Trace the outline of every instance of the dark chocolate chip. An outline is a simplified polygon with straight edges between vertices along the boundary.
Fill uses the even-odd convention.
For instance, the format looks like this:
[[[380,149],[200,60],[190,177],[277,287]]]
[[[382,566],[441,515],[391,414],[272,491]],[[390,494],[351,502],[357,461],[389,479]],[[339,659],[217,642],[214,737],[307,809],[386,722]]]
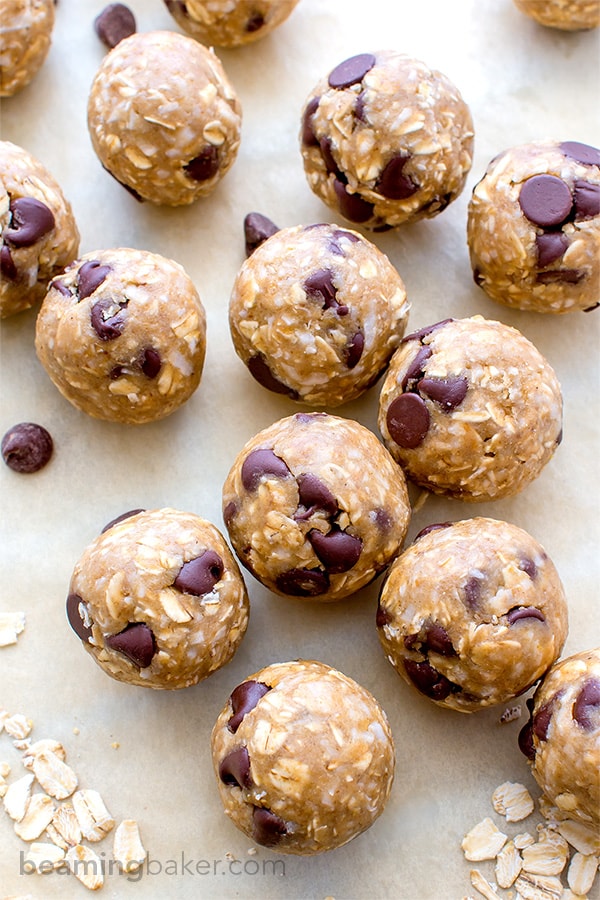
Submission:
[[[55,226],[55,218],[50,209],[43,203],[35,198],[27,197],[20,197],[11,201],[9,208],[11,215],[10,225],[5,230],[3,236],[5,241],[16,247],[24,247],[31,246],[51,231]]]
[[[516,622],[524,619],[533,618],[545,622],[545,617],[541,611],[534,607],[514,607],[507,612],[506,617],[509,624],[512,625]]]
[[[341,243],[343,241],[347,241],[352,243],[361,241],[361,239],[357,234],[343,229],[337,229],[328,236],[328,247],[333,254],[344,256],[345,254],[345,250]]]
[[[313,97],[307,104],[303,113],[302,126],[302,141],[305,146],[318,146],[319,142],[315,135],[312,125],[312,118],[319,105],[320,97]]]
[[[103,169],[116,181],[133,197],[140,203],[145,202],[143,197],[132,187],[126,183],[117,178],[107,167],[103,165]]]
[[[220,763],[218,769],[219,776],[222,782],[228,785],[240,787],[249,787],[252,782],[250,771],[250,761],[248,751],[246,747],[241,747],[230,752]]]
[[[334,190],[338,201],[340,211],[343,216],[350,221],[358,223],[363,223],[369,220],[373,214],[373,205],[364,199],[358,194],[348,192],[344,183],[337,177],[333,183]]]
[[[309,299],[316,301],[323,309],[336,308],[340,306],[336,300],[336,296],[337,290],[333,282],[334,273],[328,268],[318,270],[307,277],[304,282],[303,286]]]
[[[108,297],[97,301],[91,308],[90,316],[91,318],[91,324],[99,339],[105,342],[111,341],[119,337],[123,332],[125,325],[125,311],[128,301],[117,302]]]
[[[600,166],[600,150],[592,146],[583,143],[570,141],[560,143],[560,150],[567,156],[584,165],[596,166]]]
[[[223,519],[225,524],[228,529],[230,528],[234,518],[238,511],[238,504],[233,500],[226,504],[223,510]]]
[[[406,343],[413,340],[421,341],[432,332],[455,320],[452,318],[447,318],[404,336],[401,343]]]
[[[426,661],[419,662],[409,659],[405,659],[404,664],[407,675],[411,681],[419,691],[435,701],[442,701],[448,697],[451,693],[455,693],[461,690],[459,686],[454,684]]]
[[[542,227],[556,226],[565,221],[569,216],[573,203],[571,191],[567,184],[559,177],[546,174],[541,174],[529,178],[522,184],[519,196],[519,204],[525,216],[533,223]]]
[[[294,419],[300,423],[308,425],[313,424],[315,420],[327,417],[328,414],[325,412],[302,412],[294,414]]]
[[[569,245],[569,240],[568,236],[561,232],[547,232],[536,236],[537,263],[540,268],[544,268],[561,257]]]
[[[74,593],[70,593],[67,598],[66,605],[66,611],[68,622],[81,641],[86,642],[92,637],[92,628],[89,619],[89,614],[87,606],[80,595]]]
[[[265,26],[265,17],[259,12],[255,12],[247,21],[245,27],[246,32],[250,33],[254,33],[258,31]]]
[[[376,191],[388,199],[401,200],[406,199],[410,197],[420,189],[408,176],[404,175],[402,170],[410,157],[406,155],[398,155],[390,160],[386,165],[380,175],[375,186]]]
[[[418,532],[414,538],[414,542],[415,542],[430,533],[434,531],[444,529],[452,526],[453,522],[445,522],[441,523],[433,523],[425,527]]]
[[[340,175],[340,171],[332,152],[332,144],[330,138],[322,138],[319,142],[319,147],[325,164],[326,170],[328,174],[333,174],[339,177]]]
[[[596,677],[592,677],[584,681],[584,682],[573,704],[572,713],[573,718],[578,724],[582,728],[586,731],[591,731],[600,727],[600,679]]]
[[[478,287],[482,287],[485,281],[485,279],[480,270],[475,267],[472,272],[473,279],[475,283]]]
[[[425,364],[432,354],[431,349],[425,345],[420,347],[416,355],[410,364],[402,380],[401,385],[403,390],[407,389],[410,390],[416,385],[409,384],[424,375]]]
[[[376,615],[376,628],[382,628],[393,620],[389,612],[385,608],[378,604]]]
[[[213,145],[209,145],[201,151],[201,153],[187,163],[183,168],[187,175],[193,180],[199,182],[206,181],[214,177],[219,172],[219,153],[217,148]]]
[[[278,227],[268,217],[256,212],[251,212],[244,217],[244,228],[246,257],[248,257],[265,241],[274,234],[279,231]]]
[[[77,285],[79,299],[81,300],[90,296],[104,281],[111,270],[110,265],[104,265],[98,260],[90,260],[83,263],[79,269]]]
[[[361,91],[358,95],[354,107],[353,112],[355,119],[365,124],[368,122],[365,112],[365,91]]]
[[[432,651],[444,656],[454,656],[456,653],[451,640],[445,628],[437,622],[427,621],[424,626],[424,634],[423,649],[427,651]]]
[[[300,505],[305,509],[297,511],[294,518],[298,520],[303,520],[310,517],[315,511],[323,511],[329,515],[334,515],[338,510],[338,505],[336,499],[327,486],[316,476],[310,473],[302,473],[297,477]]]
[[[317,557],[330,574],[339,574],[347,571],[355,565],[360,557],[362,550],[362,540],[335,526],[326,534],[314,529],[308,532],[307,537]]]
[[[533,731],[531,719],[521,728],[518,737],[518,746],[522,753],[530,760],[534,760],[536,755],[533,737]]]
[[[161,369],[162,363],[159,352],[153,348],[146,348],[143,352],[140,363],[143,374],[150,379],[153,379],[157,377]]]
[[[214,550],[206,550],[199,556],[184,563],[179,573],[174,581],[173,586],[182,592],[196,596],[201,596],[210,592],[220,580],[224,571],[224,564],[222,559]]]
[[[441,378],[424,378],[419,381],[417,386],[419,390],[431,399],[438,403],[447,411],[453,410],[463,402],[468,390],[468,382],[466,378],[461,376]]]
[[[101,533],[104,533],[114,526],[125,520],[145,511],[143,508],[138,508],[127,511],[121,514],[110,521],[103,527]]]
[[[57,290],[60,294],[66,298],[70,299],[72,295],[71,289],[61,280],[57,278],[50,282],[49,289],[53,288]]]
[[[390,531],[393,521],[392,517],[386,509],[380,507],[374,510],[373,515],[377,528],[384,534]]]
[[[15,425],[6,432],[2,439],[1,446],[2,457],[7,466],[16,472],[25,474],[37,472],[49,462],[53,452],[53,442],[50,434],[44,427],[34,423],[24,422]]]
[[[419,446],[425,438],[429,429],[430,419],[429,411],[423,399],[416,394],[408,393],[400,395],[393,400],[388,409],[386,416],[387,427],[392,440],[399,446],[406,449],[413,449]]]
[[[358,363],[364,350],[365,340],[363,332],[359,330],[353,336],[346,345],[343,352],[345,363],[348,369],[354,368]]]
[[[259,844],[267,847],[276,845],[287,832],[285,821],[275,814],[270,810],[262,807],[255,807],[253,814],[253,838]]]
[[[279,575],[276,580],[276,586],[282,593],[300,597],[313,597],[318,596],[326,592],[329,587],[329,579],[328,574],[320,569],[294,568]]]
[[[534,561],[527,557],[525,557],[520,560],[519,564],[519,568],[523,571],[533,580],[537,575],[537,567]]]
[[[122,653],[126,657],[135,665],[142,669],[149,666],[157,649],[155,640],[152,630],[144,623],[135,622],[128,625],[119,633],[105,637],[105,646],[112,650]]]
[[[232,708],[232,714],[228,720],[227,727],[232,733],[236,732],[244,717],[255,708],[259,701],[272,688],[264,683],[253,680],[247,680],[236,686],[229,697]]]
[[[560,283],[573,284],[577,284],[584,278],[586,273],[580,270],[566,269],[559,269],[557,270],[551,270],[538,273],[536,277],[536,282],[544,284]]]
[[[0,272],[8,281],[16,281],[18,278],[18,271],[13,259],[9,246],[5,244],[0,248]]]
[[[247,362],[247,367],[250,373],[258,383],[268,390],[272,392],[285,395],[292,399],[296,400],[299,396],[296,390],[285,385],[274,376],[263,356],[259,354],[250,358]]]
[[[479,577],[472,576],[464,584],[463,589],[466,605],[471,609],[475,609],[480,605],[482,581]]]
[[[134,14],[126,5],[119,3],[115,3],[107,5],[94,21],[94,27],[97,35],[108,49],[114,48],[120,41],[136,32],[136,22]]]
[[[245,459],[241,468],[241,478],[244,488],[249,491],[255,490],[262,478],[271,476],[278,478],[285,478],[292,475],[286,463],[270,449],[265,448],[261,448],[252,451]]]
[[[593,218],[600,215],[600,184],[594,184],[583,181],[576,181],[574,187],[575,220]]]
[[[360,82],[376,63],[376,59],[374,55],[370,53],[365,53],[356,55],[345,60],[336,66],[330,73],[328,79],[328,83],[331,88],[338,89],[342,89]]]
[[[555,696],[540,707],[533,717],[532,722],[532,730],[534,735],[541,741],[547,741],[549,727],[557,697]]]

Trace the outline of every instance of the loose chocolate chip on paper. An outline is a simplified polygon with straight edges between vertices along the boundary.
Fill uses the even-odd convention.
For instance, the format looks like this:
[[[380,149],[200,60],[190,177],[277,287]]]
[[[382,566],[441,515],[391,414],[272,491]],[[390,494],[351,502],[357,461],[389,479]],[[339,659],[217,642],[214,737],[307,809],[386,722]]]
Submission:
[[[593,218],[600,215],[600,184],[594,184],[584,181],[576,181],[574,187],[575,220]]]
[[[522,184],[519,196],[519,203],[523,213],[532,223],[544,227],[549,227],[559,225],[567,219],[571,211],[573,200],[569,186],[559,177],[547,174],[541,174],[529,178]]]
[[[418,185],[413,182],[410,177],[403,174],[403,169],[410,157],[407,155],[399,155],[392,158],[386,165],[381,173],[375,187],[376,191],[388,199],[399,200],[407,199],[416,193],[419,189]]]
[[[511,625],[518,621],[525,619],[536,619],[545,622],[545,617],[541,611],[535,607],[514,607],[507,612],[506,617],[509,624]]]
[[[600,166],[600,150],[592,146],[583,143],[570,141],[560,143],[560,150],[567,156],[584,165],[595,166]]]
[[[86,642],[92,637],[92,629],[87,606],[84,602],[81,596],[75,593],[70,593],[67,598],[66,605],[66,611],[68,622],[81,641]]]
[[[250,771],[250,761],[248,751],[246,747],[241,747],[230,752],[219,764],[219,777],[224,784],[240,787],[249,787],[252,782]]]
[[[400,395],[393,400],[388,409],[386,417],[387,427],[391,437],[397,445],[405,449],[414,449],[422,443],[426,436],[429,429],[430,415],[424,400],[416,394],[407,393]]]
[[[201,596],[210,592],[220,580],[224,571],[224,564],[222,559],[214,550],[207,550],[199,556],[184,563],[179,573],[174,581],[173,586],[182,592],[196,596]]]
[[[43,426],[29,422],[24,422],[15,425],[6,432],[2,439],[1,446],[2,457],[7,466],[16,472],[27,474],[36,472],[43,468],[49,461],[53,452],[53,442],[50,434]]]
[[[100,260],[88,260],[82,264],[79,270],[77,284],[79,299],[81,300],[90,296],[104,281],[111,270],[110,266],[101,264]]]
[[[230,696],[230,700],[232,708],[232,714],[228,720],[227,727],[232,733],[236,733],[244,717],[255,708],[259,701],[267,692],[271,690],[271,687],[262,682],[258,682],[250,679],[241,683],[235,687]]]
[[[134,14],[125,4],[115,3],[105,7],[94,21],[94,27],[97,35],[109,50],[114,48],[120,41],[136,32],[136,22]]]
[[[187,175],[193,180],[199,182],[206,181],[214,177],[219,172],[219,154],[218,150],[215,146],[211,145],[203,149],[201,153],[187,163],[183,168]]]
[[[540,268],[544,268],[561,257],[564,253],[569,245],[569,240],[568,236],[561,232],[546,232],[536,236],[537,263]]]
[[[253,814],[253,835],[256,842],[263,846],[275,846],[287,832],[285,821],[268,809],[261,807],[255,807]]]
[[[457,377],[439,378],[423,378],[419,381],[417,386],[419,390],[431,399],[438,403],[447,411],[451,411],[461,404],[466,396],[468,389],[468,382],[466,378],[462,376]]]
[[[358,195],[348,192],[345,185],[338,177],[334,180],[333,185],[341,214],[350,221],[357,223],[363,223],[369,220],[373,214],[373,205]]]
[[[256,212],[251,212],[246,215],[244,219],[244,229],[246,257],[248,257],[265,241],[279,230],[278,226],[263,214]]]
[[[343,61],[334,68],[330,73],[328,79],[328,83],[331,88],[338,89],[342,89],[360,82],[368,72],[372,69],[376,62],[375,56],[370,53],[362,53],[349,58]]]
[[[590,731],[597,727],[600,722],[600,679],[593,677],[585,680],[573,705],[572,715],[574,720],[586,731]]]
[[[250,358],[247,363],[247,367],[250,373],[258,383],[268,390],[276,393],[285,395],[295,400],[299,397],[298,392],[284,384],[276,378],[262,355],[259,354]]]
[[[251,452],[244,461],[241,468],[241,478],[244,488],[249,491],[255,490],[262,478],[267,477],[286,478],[291,476],[291,472],[285,462],[270,449],[266,448],[259,448]]]
[[[52,211],[43,203],[35,198],[27,197],[20,197],[11,201],[9,207],[11,218],[9,227],[4,230],[4,240],[15,247],[24,247],[31,246],[51,231],[55,226],[55,220]]]
[[[153,631],[144,623],[135,622],[128,625],[119,633],[105,637],[105,644],[108,648],[121,653],[139,668],[145,668],[149,666],[157,649]]]
[[[101,533],[104,533],[114,526],[125,520],[145,511],[143,508],[136,508],[125,512],[114,518],[105,525],[102,529]]]
[[[294,568],[279,575],[276,580],[277,587],[282,593],[300,597],[313,597],[318,596],[326,592],[329,587],[329,579],[328,574],[320,569]]]
[[[335,526],[326,534],[314,529],[308,532],[307,537],[317,557],[325,567],[329,574],[338,574],[348,571],[357,563],[362,551],[362,540],[355,536]]]

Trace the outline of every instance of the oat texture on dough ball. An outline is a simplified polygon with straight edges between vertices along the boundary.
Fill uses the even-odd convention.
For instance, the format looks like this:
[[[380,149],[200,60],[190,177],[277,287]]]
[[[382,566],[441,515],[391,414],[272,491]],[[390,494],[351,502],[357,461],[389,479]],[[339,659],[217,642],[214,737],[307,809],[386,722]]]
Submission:
[[[312,405],[333,407],[357,398],[376,382],[385,369],[405,330],[409,309],[404,282],[387,257],[377,247],[357,233],[335,225],[319,224],[281,229],[259,245],[241,267],[234,284],[229,304],[229,323],[235,350],[254,377],[266,388]]]
[[[211,193],[233,164],[239,148],[241,128],[241,106],[236,93],[215,53],[191,38],[173,32],[157,31],[132,35],[121,41],[107,54],[93,81],[88,102],[88,126],[93,146],[103,166],[138,199],[171,206],[188,204]]]
[[[404,680],[437,704],[467,713],[514,699],[538,681],[558,658],[567,635],[567,603],[558,572],[542,546],[523,529],[500,520],[478,517],[464,521],[428,526],[390,566],[381,590],[376,621],[379,637],[386,656]]]
[[[219,792],[226,814],[250,839],[279,853],[310,855],[338,848],[368,829],[383,811],[391,789],[395,763],[394,744],[385,712],[369,691],[339,671],[311,659],[267,665],[234,688],[212,731],[212,755]]]
[[[6,317],[22,311],[40,302],[46,294],[48,282],[77,256],[80,236],[71,206],[65,197],[59,184],[42,163],[23,148],[8,141],[0,141],[0,290],[0,317]]]
[[[173,412],[189,399],[200,383],[206,348],[206,321],[204,308],[193,282],[178,263],[154,253],[127,248],[94,251],[83,256],[52,281],[37,318],[35,346],[39,359],[56,387],[75,407],[96,418],[130,424],[141,424],[163,418]]]
[[[600,824],[600,647],[579,652],[557,662],[545,677],[528,703],[530,707],[530,719],[519,735],[519,745],[531,763],[532,773],[548,799],[568,818],[595,825]]]
[[[311,189],[325,204],[348,220],[370,229],[381,230],[439,214],[461,193],[472,162],[474,130],[470,110],[455,85],[441,72],[431,69],[421,61],[391,50],[382,50],[375,53],[363,53],[343,61],[315,86],[304,104],[300,137],[301,149],[306,176]]]
[[[491,161],[484,176],[475,187],[468,208],[467,237],[475,281],[492,299],[512,307],[543,313],[564,313],[580,310],[589,311],[600,305],[600,150],[581,142],[569,141],[561,142],[545,141],[521,145],[502,152]]]
[[[164,0],[166,7],[180,27],[192,37],[209,46],[213,45],[230,48],[242,46],[266,37],[287,19],[300,0]]]
[[[10,97],[17,93],[32,81],[46,60],[51,44],[55,18],[55,0],[2,0],[1,8],[0,41],[0,97]]]
[[[197,515],[169,508],[146,511],[133,511],[108,524],[99,536],[87,546],[72,572],[66,608],[68,621],[86,650],[107,674],[120,682],[157,689],[181,689],[195,684],[223,666],[233,657],[246,631],[249,612],[247,592],[238,566],[223,536],[215,526]]]
[[[232,545],[243,565],[265,586],[283,596],[303,597],[325,602],[340,600],[361,589],[383,571],[401,548],[411,515],[404,475],[372,431],[357,422],[326,413],[301,413],[279,420],[250,439],[236,457],[223,487],[223,515]]]
[[[569,31],[588,30],[600,26],[600,0],[514,0],[516,7],[523,13],[540,24],[552,28]]]
[[[411,481],[434,493],[466,501],[478,502],[499,499],[518,493],[535,479],[552,457],[562,438],[562,392],[554,370],[536,347],[517,330],[502,323],[477,317],[443,320],[404,337],[402,344],[393,356],[380,395],[378,424],[385,444]]]

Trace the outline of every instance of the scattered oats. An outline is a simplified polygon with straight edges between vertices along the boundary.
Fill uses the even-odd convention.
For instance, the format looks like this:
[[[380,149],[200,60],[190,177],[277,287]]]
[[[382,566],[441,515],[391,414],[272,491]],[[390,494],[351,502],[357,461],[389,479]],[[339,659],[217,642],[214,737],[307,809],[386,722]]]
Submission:
[[[111,748],[116,750],[120,748],[120,743],[116,741],[111,743]]]
[[[78,735],[80,734],[80,730],[79,728],[75,726],[73,729],[73,733],[74,735]]]
[[[18,713],[7,717],[4,721],[4,728],[7,733],[16,740],[22,740],[29,735],[33,727],[33,722],[25,717],[24,715]]]
[[[135,820],[128,819],[121,822],[117,827],[114,834],[113,855],[122,870],[127,873],[133,872],[140,868],[146,858],[147,853],[141,841],[138,824]]]
[[[519,852],[515,845],[514,841],[507,842],[497,856],[496,860],[495,873],[496,880],[500,888],[510,888],[520,873],[522,868],[522,860]]]
[[[43,750],[34,755],[32,765],[33,771],[37,780],[47,794],[56,799],[61,800],[71,795],[77,787],[78,779],[73,769],[60,759],[58,755],[49,750]]]
[[[228,861],[232,861],[236,859],[235,855],[231,852],[229,851],[225,853],[225,857]]]
[[[29,738],[26,738],[22,740],[13,740],[13,744],[16,749],[20,751],[27,751],[30,746],[31,742]]]
[[[22,756],[22,762],[25,768],[32,769],[35,757],[40,753],[51,752],[64,762],[66,759],[66,752],[64,746],[59,742],[52,739],[41,739],[28,746]]]
[[[504,710],[499,719],[500,724],[505,724],[516,720],[520,718],[522,713],[522,709],[520,705],[515,705]]]
[[[483,896],[489,900],[498,900],[497,892],[493,889],[492,885],[487,881],[478,869],[472,869],[470,872],[470,877],[473,887]]]
[[[470,861],[479,861],[487,859],[494,859],[507,841],[507,836],[499,830],[490,818],[486,817],[466,834],[461,844],[466,859]]]
[[[528,817],[534,811],[534,802],[529,792],[524,785],[517,783],[505,782],[494,790],[492,797],[492,803],[494,810],[500,814],[505,816],[507,822],[515,822],[520,821]]]
[[[51,798],[47,795],[43,793],[33,793],[30,799],[24,816],[17,822],[15,822],[14,829],[18,837],[26,841],[32,841],[40,837],[52,820],[55,812],[56,808]]]
[[[563,886],[560,878],[553,876],[547,876],[530,873],[522,873],[515,882],[514,886],[522,900],[556,900],[562,896],[563,890]]]
[[[2,612],[0,615],[0,647],[17,644],[18,635],[22,633],[25,627],[25,612]]]
[[[24,817],[31,795],[34,778],[33,774],[27,774],[22,777],[8,786],[3,799],[4,809],[11,819],[17,822]]]
[[[551,832],[541,833],[539,841],[523,849],[522,854],[524,872],[542,875],[559,875],[563,870],[567,862],[569,854],[568,844],[559,834]]]
[[[599,858],[595,855],[585,855],[577,851],[572,857],[567,874],[567,881],[570,888],[576,895],[587,895],[591,889],[595,879],[599,864]]]
[[[99,793],[94,790],[86,789],[74,792],[72,799],[73,805],[83,836],[91,842],[100,841],[115,826],[115,821],[107,810]]]
[[[70,847],[80,843],[82,838],[80,826],[74,809],[71,803],[65,803],[60,805],[56,811],[52,821],[47,830],[48,836],[60,847],[66,850]]]
[[[565,819],[566,815],[542,793],[538,801],[540,812],[549,822],[557,823]]]
[[[567,819],[557,824],[557,830],[568,842],[574,849],[584,855],[596,854],[600,854],[600,834],[587,825],[577,821]]]
[[[23,860],[24,866],[32,867],[38,874],[44,874],[62,866],[65,859],[65,851],[59,847],[52,843],[38,842],[33,842],[24,853]]]
[[[256,855],[257,853],[257,851],[255,847],[250,847],[247,851],[247,855],[252,856]]]
[[[79,844],[69,849],[66,855],[65,860],[72,874],[80,880],[84,886],[91,890],[96,890],[101,889],[104,883],[103,864],[99,857],[92,849],[81,844]]]
[[[11,764],[6,761],[0,761],[0,777],[5,778],[10,774],[11,768]]]
[[[4,729],[4,724],[6,720],[9,716],[8,712],[3,708],[0,708],[0,734]]]
[[[528,832],[523,832],[525,833],[520,833],[514,837],[514,842],[517,849],[522,850],[526,847],[531,845],[531,844],[535,843],[535,837]]]

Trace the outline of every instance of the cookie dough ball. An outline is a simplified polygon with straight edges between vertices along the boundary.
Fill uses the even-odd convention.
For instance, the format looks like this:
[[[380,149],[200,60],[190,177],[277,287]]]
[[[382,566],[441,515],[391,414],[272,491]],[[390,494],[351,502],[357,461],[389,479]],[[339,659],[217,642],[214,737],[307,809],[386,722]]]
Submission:
[[[321,224],[283,229],[264,241],[244,263],[235,281],[229,306],[229,323],[235,349],[254,377],[266,388],[312,405],[336,406],[357,398],[376,382],[399,344],[405,329],[409,307],[402,279],[384,254],[360,235],[334,225]]]
[[[592,29],[600,25],[600,0],[514,0],[516,6],[520,11],[540,24],[552,28],[569,31],[586,30]]]
[[[394,744],[386,715],[372,695],[355,681],[323,663],[303,660],[266,666],[236,687],[217,720],[212,733],[212,755],[221,799],[226,813],[237,827],[257,843],[283,853],[310,855],[340,847],[370,827],[383,811],[391,789],[395,762]]]
[[[567,603],[557,570],[540,544],[521,528],[490,518],[473,519],[427,527],[391,565],[381,591],[376,621],[380,640],[387,657],[403,679],[437,704],[467,713],[511,700],[531,687],[557,660],[567,635]]]
[[[475,187],[469,204],[467,234],[470,254],[475,280],[492,299],[512,307],[539,312],[564,313],[576,310],[590,310],[600,305],[600,150],[582,143],[547,141],[522,145],[503,152],[490,163],[484,176]]]
[[[7,141],[0,141],[0,290],[0,317],[6,317],[27,309],[41,301],[46,293],[49,281],[77,257],[80,236],[70,203],[66,199],[58,183],[42,163],[21,147]]]
[[[39,359],[59,391],[77,408],[96,418],[130,424],[146,423],[169,415],[188,400],[200,383],[206,348],[206,324],[204,308],[192,281],[178,263],[153,253],[125,248],[118,248],[87,253],[51,283],[39,313],[36,326],[36,348]]]
[[[359,590],[384,570],[402,546],[411,514],[404,476],[375,435],[360,423],[324,413],[298,413],[275,423],[254,436],[238,454],[223,486],[223,515],[233,547],[241,561],[262,584],[281,595],[335,602]]]
[[[10,97],[29,84],[37,74],[45,61],[50,48],[55,18],[55,0],[2,0],[1,8],[0,47],[0,97]]]
[[[306,101],[302,115],[301,148],[305,171],[311,189],[328,206],[348,220],[377,231],[437,215],[460,194],[471,166],[473,147],[473,125],[469,109],[457,89],[445,75],[404,54],[386,50],[375,53],[363,53],[342,62],[317,84]]]
[[[406,336],[394,355],[382,387],[379,404],[379,427],[385,444],[411,481],[434,493],[474,502],[500,499],[517,493],[538,476],[551,458],[562,437],[562,394],[555,372],[539,351],[517,330],[501,323],[476,316],[460,320],[447,319]]]
[[[531,761],[533,775],[549,800],[569,818],[596,825],[600,824],[600,647],[588,651],[577,653],[555,664],[538,687],[532,700],[528,702],[531,714],[530,721],[521,732],[518,744]]]
[[[241,106],[216,54],[193,39],[171,32],[138,33],[122,40],[107,55],[93,81],[88,103],[88,125],[93,146],[103,166],[139,199],[172,206],[188,204],[212,192],[235,161],[240,142]]]
[[[209,522],[193,514],[167,508],[148,511],[135,511],[109,523],[100,535],[85,549],[72,574],[67,602],[67,619],[86,650],[107,674],[120,682],[158,689],[179,689],[195,684],[226,664],[234,655],[246,631],[249,611],[246,588],[238,566],[221,533]]]
[[[178,25],[191,36],[204,44],[232,48],[252,43],[268,35],[288,18],[299,0],[164,0],[166,6]]]

